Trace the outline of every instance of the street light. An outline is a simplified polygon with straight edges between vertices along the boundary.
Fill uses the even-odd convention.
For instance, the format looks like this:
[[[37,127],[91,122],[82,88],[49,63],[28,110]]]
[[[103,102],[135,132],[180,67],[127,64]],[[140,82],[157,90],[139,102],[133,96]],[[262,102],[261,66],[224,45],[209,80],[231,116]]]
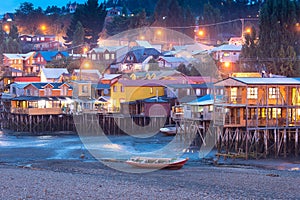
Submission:
[[[85,60],[81,60],[80,62],[79,73],[79,79],[81,82],[82,78],[82,66],[85,70],[86,69],[90,68],[90,63],[89,62]]]

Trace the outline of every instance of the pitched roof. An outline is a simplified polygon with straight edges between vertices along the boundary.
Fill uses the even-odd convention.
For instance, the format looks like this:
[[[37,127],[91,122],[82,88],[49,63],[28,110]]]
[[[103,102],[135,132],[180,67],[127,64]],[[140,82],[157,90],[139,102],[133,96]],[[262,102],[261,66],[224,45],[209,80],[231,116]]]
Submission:
[[[42,57],[48,62],[52,61],[54,57],[58,55],[58,54],[62,54],[65,57],[69,57],[69,53],[65,51],[40,51],[36,53],[34,57],[36,58],[39,55],[37,54],[41,54]]]
[[[182,57],[168,57],[160,56],[159,59],[162,59],[169,63],[185,63],[188,61]]]
[[[45,86],[48,85],[48,84],[53,86],[53,89],[60,89],[60,86],[64,85],[64,84],[71,88],[72,88],[72,86],[66,83],[51,83],[43,82],[45,83],[37,82],[33,82],[35,83],[31,83],[27,84],[27,86],[32,85],[38,89],[44,89]]]
[[[211,52],[222,51],[241,51],[242,47],[242,45],[235,45],[226,44],[219,46],[212,49],[211,48]]]
[[[129,54],[133,54],[135,57],[138,63],[141,63],[150,56],[153,56],[155,59],[162,55],[157,49],[153,48],[134,47],[127,53],[127,55]]]
[[[67,74],[69,73],[67,69],[65,68],[43,68],[41,69],[45,76],[45,77],[50,79],[54,78],[54,79],[58,78],[63,74]]]
[[[234,77],[236,78],[231,78],[233,79],[246,84],[251,84],[260,85],[258,84],[267,85],[285,85],[294,84],[299,85],[300,83],[300,78],[265,78],[251,78],[253,77],[240,78]]]
[[[24,59],[26,60],[30,57],[36,53],[34,52],[28,52],[30,53],[22,54],[12,54],[4,53],[3,55],[10,59]]]

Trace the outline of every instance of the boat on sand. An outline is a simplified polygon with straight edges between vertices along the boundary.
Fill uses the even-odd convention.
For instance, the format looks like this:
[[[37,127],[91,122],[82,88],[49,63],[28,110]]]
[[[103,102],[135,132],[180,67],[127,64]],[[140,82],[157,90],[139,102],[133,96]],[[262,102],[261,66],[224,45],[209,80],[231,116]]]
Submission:
[[[133,157],[126,161],[126,163],[132,166],[140,168],[159,169],[178,169],[182,168],[184,164],[188,161],[188,158],[162,158],[144,157]]]
[[[175,126],[171,126],[173,127],[166,127],[160,128],[160,132],[164,134],[169,136],[176,135],[177,131],[177,130]]]

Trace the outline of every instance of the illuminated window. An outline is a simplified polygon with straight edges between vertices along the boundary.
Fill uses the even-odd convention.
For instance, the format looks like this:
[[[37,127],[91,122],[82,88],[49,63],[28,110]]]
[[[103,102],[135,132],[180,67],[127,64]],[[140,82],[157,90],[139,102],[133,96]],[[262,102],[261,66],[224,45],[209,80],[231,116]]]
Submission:
[[[279,88],[273,87],[271,88],[269,88],[269,99],[274,99],[278,98],[279,94]]]
[[[258,88],[247,88],[247,98],[250,99],[257,99],[258,97]]]
[[[110,55],[111,54],[107,53],[104,55],[105,59],[105,60],[109,60],[110,59]]]
[[[233,89],[232,87],[230,91],[231,93],[230,99],[232,103],[236,103],[237,101],[237,87],[233,87]]]
[[[150,94],[153,94],[153,87],[151,87],[150,90]]]

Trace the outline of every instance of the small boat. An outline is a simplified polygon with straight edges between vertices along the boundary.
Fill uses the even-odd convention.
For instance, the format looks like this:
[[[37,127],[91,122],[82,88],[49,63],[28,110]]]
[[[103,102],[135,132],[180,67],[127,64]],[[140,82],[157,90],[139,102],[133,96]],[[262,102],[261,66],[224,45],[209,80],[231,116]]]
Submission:
[[[140,168],[157,169],[178,169],[182,168],[184,164],[188,161],[188,158],[162,158],[144,157],[133,157],[126,161],[126,163],[132,166]]]
[[[173,127],[166,127],[160,128],[160,132],[168,136],[171,136],[176,135],[177,131],[176,127],[172,126]]]

